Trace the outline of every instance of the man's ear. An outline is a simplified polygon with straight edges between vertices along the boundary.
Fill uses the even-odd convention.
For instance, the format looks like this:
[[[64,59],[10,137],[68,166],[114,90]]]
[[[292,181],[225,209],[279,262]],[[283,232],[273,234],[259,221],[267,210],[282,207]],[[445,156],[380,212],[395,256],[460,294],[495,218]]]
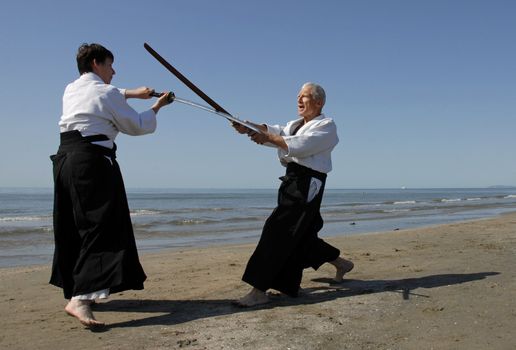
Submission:
[[[91,64],[91,66],[92,72],[97,73],[99,66],[99,62],[95,59],[94,58]]]

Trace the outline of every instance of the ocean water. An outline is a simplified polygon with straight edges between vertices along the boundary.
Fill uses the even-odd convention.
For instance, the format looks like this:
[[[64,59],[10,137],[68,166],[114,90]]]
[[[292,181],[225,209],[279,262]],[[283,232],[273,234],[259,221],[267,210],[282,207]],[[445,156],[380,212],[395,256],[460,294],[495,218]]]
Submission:
[[[128,189],[127,193],[138,247],[140,252],[171,248],[194,247],[230,243],[257,242],[264,222],[276,204],[277,189],[256,190]],[[516,189],[511,188],[471,189],[370,189],[364,190],[326,189],[321,211],[325,224],[320,233],[321,237],[370,233],[380,231],[387,231],[495,216],[505,212],[516,211]],[[53,239],[52,216],[53,196],[52,189],[18,188],[0,188],[0,267],[51,263],[53,251]]]

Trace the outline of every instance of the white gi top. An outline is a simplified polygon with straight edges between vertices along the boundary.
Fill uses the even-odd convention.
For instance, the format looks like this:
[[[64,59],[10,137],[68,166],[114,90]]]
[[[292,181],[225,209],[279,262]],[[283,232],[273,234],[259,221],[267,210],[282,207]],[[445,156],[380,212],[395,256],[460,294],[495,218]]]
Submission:
[[[288,151],[278,148],[278,156],[281,163],[285,166],[289,162],[294,162],[320,172],[327,173],[332,170],[331,153],[332,149],[339,143],[336,126],[333,119],[321,114],[304,125],[299,129],[295,135],[292,135],[295,129],[303,120],[302,118],[288,122],[285,127],[277,125],[266,125],[269,133],[282,135],[288,147]]]
[[[119,132],[131,135],[141,135],[154,132],[157,124],[155,112],[151,109],[141,113],[134,110],[126,101],[124,94],[125,90],[119,89],[112,85],[104,83],[100,77],[91,72],[83,74],[76,80],[66,87],[63,97],[63,112],[59,124],[61,132],[77,130],[84,136],[88,136],[102,134],[108,137],[109,141],[93,142],[104,147],[112,148],[115,139]]]

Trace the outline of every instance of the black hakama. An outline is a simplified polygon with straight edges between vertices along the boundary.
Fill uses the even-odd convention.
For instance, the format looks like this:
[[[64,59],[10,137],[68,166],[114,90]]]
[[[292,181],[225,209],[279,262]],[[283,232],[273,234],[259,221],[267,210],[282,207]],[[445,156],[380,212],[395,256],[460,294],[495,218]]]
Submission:
[[[337,259],[340,254],[339,250],[320,239],[317,234],[323,225],[323,220],[320,214],[320,207],[323,195],[326,175],[292,162],[287,165],[286,175],[279,178],[283,181],[278,192],[278,204],[265,223],[260,240],[248,263],[242,279],[243,281],[264,292],[271,288],[291,296],[297,296],[301,281],[303,269],[310,267],[316,270],[323,264]],[[322,181],[320,192],[307,204],[307,198],[312,176]]]
[[[116,158],[115,149],[110,149],[89,143],[108,139],[104,135],[82,137],[78,131],[61,133],[61,143],[57,154],[52,156],[55,187],[54,196],[54,225],[55,249],[50,283],[63,289],[65,298],[69,299],[73,296],[106,289],[113,293],[131,289],[142,289],[146,276],[139,261],[123,180]]]

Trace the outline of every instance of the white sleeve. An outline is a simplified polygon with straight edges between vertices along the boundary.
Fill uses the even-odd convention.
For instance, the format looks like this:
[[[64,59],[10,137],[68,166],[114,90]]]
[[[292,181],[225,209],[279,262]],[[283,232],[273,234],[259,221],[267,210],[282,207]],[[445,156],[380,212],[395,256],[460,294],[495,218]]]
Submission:
[[[304,158],[321,152],[334,147],[338,143],[338,139],[336,131],[336,127],[332,120],[328,120],[317,125],[300,135],[284,136],[284,140],[288,147],[288,152],[284,156],[293,157]]]
[[[279,125],[271,125],[265,124],[268,133],[278,135],[283,135],[283,130],[285,128]],[[274,144],[269,142],[262,144],[265,146],[276,148],[279,147]]]
[[[118,130],[123,133],[134,136],[148,134],[154,132],[157,126],[156,114],[152,109],[139,113],[128,104],[124,96],[120,91],[120,90],[116,88],[108,92],[108,101],[113,117],[113,121]]]
[[[271,125],[265,124],[265,125],[267,128],[267,132],[273,134],[278,135],[282,135],[283,133],[284,127],[279,125]]]

